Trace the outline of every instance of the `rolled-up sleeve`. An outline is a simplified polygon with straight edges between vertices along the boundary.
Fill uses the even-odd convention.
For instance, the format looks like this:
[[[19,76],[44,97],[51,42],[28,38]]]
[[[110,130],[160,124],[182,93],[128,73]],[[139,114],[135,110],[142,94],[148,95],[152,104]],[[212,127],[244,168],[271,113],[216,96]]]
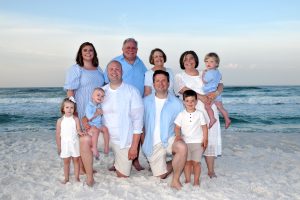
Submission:
[[[76,65],[74,65],[70,67],[67,72],[64,86],[64,90],[75,90],[79,88],[80,84],[80,77],[81,71],[80,66]]]

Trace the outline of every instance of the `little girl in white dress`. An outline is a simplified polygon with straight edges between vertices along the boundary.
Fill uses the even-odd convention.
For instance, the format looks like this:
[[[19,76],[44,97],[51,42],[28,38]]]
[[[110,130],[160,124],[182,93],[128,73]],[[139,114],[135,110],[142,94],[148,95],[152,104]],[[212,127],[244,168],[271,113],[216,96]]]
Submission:
[[[63,116],[57,120],[56,129],[56,141],[59,155],[64,161],[64,175],[65,179],[61,183],[66,184],[69,180],[70,165],[71,159],[73,160],[74,170],[75,177],[76,181],[80,181],[79,176],[79,155],[80,157],[79,148],[79,139],[78,135],[82,135],[83,134],[81,130],[80,125],[79,118],[73,115],[76,110],[76,104],[74,98],[70,97],[71,98],[65,98],[62,103],[61,108],[61,112]]]

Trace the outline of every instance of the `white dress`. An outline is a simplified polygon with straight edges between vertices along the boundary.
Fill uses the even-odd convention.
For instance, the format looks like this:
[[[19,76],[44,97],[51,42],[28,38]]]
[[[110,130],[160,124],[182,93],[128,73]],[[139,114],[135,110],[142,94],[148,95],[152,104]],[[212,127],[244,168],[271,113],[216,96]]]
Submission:
[[[80,156],[79,149],[79,140],[76,127],[76,123],[74,118],[73,116],[69,117],[64,116],[61,118],[63,118],[61,122],[61,130],[60,134],[61,138],[61,152],[60,157],[63,158],[74,157],[78,157]]]
[[[221,131],[219,119],[219,113],[216,106],[213,103],[212,107],[215,117],[218,121],[209,129],[208,134],[208,144],[207,148],[204,153],[205,156],[219,156],[222,154],[221,135]],[[204,94],[203,90],[202,73],[201,71],[198,76],[191,76],[184,72],[181,73],[177,74],[176,74],[175,78],[174,87],[175,94],[178,95],[182,100],[182,96],[179,92],[183,87],[187,87],[191,89],[200,94]],[[209,118],[206,111],[203,103],[199,100],[198,101],[196,108],[204,113],[204,115],[207,121],[207,124],[209,124]]]

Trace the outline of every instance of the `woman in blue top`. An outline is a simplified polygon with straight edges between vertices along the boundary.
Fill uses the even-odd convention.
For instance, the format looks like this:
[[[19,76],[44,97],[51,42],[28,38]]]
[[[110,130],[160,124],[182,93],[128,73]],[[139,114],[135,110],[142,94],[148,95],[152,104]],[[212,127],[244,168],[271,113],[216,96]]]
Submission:
[[[82,125],[81,121],[83,116],[85,116],[85,108],[88,103],[91,99],[92,94],[95,88],[104,86],[104,78],[102,69],[98,65],[98,59],[96,50],[92,43],[86,42],[80,46],[76,58],[76,64],[70,67],[67,73],[64,88],[67,92],[67,97],[73,96],[76,100],[78,116]]]
[[[98,65],[99,64],[96,50],[92,43],[86,42],[80,45],[80,47],[77,53],[76,60],[76,64],[70,67],[67,73],[65,82],[64,86],[64,90],[66,90],[68,97],[73,96],[75,99],[77,106],[77,110],[79,119],[81,124],[81,128],[83,128],[82,121],[82,117],[85,116],[85,110],[86,106],[90,100],[93,92],[95,88],[100,87],[104,85],[104,79],[103,72]],[[85,173],[80,157],[80,173]],[[88,162],[88,160],[93,158],[83,157],[82,158],[83,163]],[[87,180],[87,184],[89,185],[93,184]]]

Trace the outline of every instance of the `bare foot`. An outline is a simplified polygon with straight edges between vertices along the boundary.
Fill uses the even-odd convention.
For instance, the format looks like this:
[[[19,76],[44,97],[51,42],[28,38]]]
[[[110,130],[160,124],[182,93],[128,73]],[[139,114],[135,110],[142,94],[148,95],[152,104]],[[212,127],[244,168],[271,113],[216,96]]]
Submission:
[[[194,181],[194,186],[200,186],[200,184],[199,179],[198,181]]]
[[[209,172],[208,175],[210,178],[217,178],[216,174],[213,172]]]
[[[171,187],[176,189],[179,190],[180,190],[182,186],[180,182],[172,182],[171,185]]]
[[[112,167],[108,168],[109,171],[116,171],[116,168],[114,166],[110,166]]]
[[[63,184],[65,184],[70,181],[67,179],[65,179],[60,182]]]
[[[210,129],[216,122],[217,121],[214,117],[214,119],[210,121],[208,129],[209,128]]]
[[[231,120],[229,119],[230,120],[225,120],[225,129],[229,128],[229,127],[231,124]]]
[[[80,182],[80,179],[78,178],[76,178],[76,182]]]
[[[145,168],[141,166],[138,160],[137,159],[133,161],[133,165],[137,171],[140,171],[145,169]]]
[[[89,187],[93,187],[94,183],[95,183],[93,179],[89,181],[87,179],[86,183]]]
[[[186,185],[188,183],[190,183],[190,180],[185,180]]]

